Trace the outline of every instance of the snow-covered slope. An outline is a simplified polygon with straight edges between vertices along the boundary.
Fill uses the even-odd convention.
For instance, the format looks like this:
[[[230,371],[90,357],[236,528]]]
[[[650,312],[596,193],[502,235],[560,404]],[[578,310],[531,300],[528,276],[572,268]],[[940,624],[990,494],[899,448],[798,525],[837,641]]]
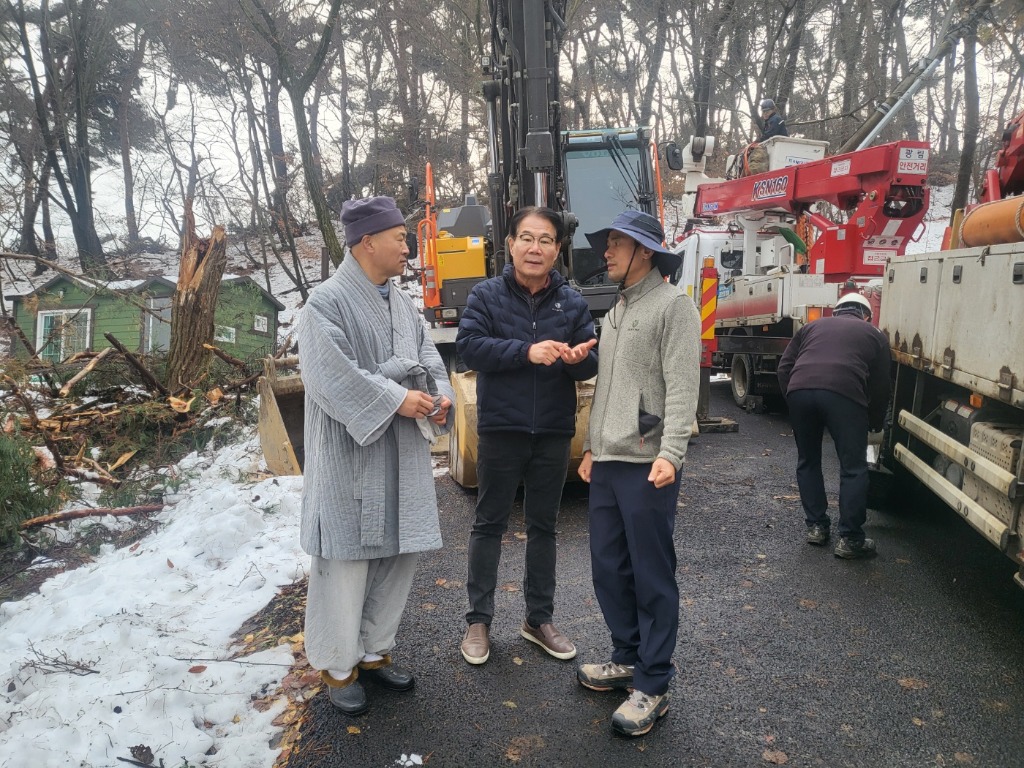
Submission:
[[[97,768],[112,766],[134,746],[145,745],[170,768],[182,764],[248,768],[272,765],[277,754],[269,745],[283,701],[260,713],[251,700],[271,694],[294,660],[287,644],[234,662],[230,658],[230,635],[272,598],[279,587],[301,578],[308,570],[308,558],[297,544],[301,477],[260,478],[261,455],[257,439],[251,433],[240,443],[218,447],[213,455],[189,455],[174,470],[188,477],[159,516],[160,528],[136,545],[118,550],[107,544],[92,564],[51,578],[36,595],[0,605],[0,765],[6,768],[74,766]]]

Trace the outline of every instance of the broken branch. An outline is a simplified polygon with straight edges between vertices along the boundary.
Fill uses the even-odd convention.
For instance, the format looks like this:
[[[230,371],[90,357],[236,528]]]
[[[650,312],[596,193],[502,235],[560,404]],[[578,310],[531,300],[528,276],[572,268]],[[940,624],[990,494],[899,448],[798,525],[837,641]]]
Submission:
[[[65,383],[61,388],[59,392],[59,397],[67,397],[72,387],[81,380],[99,364],[114,348],[108,347],[99,352],[96,356],[92,358],[84,368]]]
[[[89,508],[70,510],[28,519],[19,524],[19,528],[23,530],[35,527],[95,516],[121,516],[156,512],[163,509],[164,504],[153,504],[122,508]]]
[[[3,376],[4,381],[11,387],[12,393],[21,403],[28,415],[33,428],[40,432],[47,447],[53,455],[55,466],[62,471],[64,470],[64,460],[55,442],[46,430],[42,429],[37,415],[29,399],[24,394],[13,379],[8,374]]]
[[[218,357],[229,364],[239,368],[244,368],[246,363],[234,357],[212,344],[204,343],[203,348],[214,353]]]
[[[242,380],[226,384],[223,388],[224,392],[240,389],[248,385],[253,383],[260,378],[263,374],[262,372],[258,372]]]
[[[107,340],[124,355],[127,360],[137,369],[146,383],[163,395],[168,395],[169,391],[156,378],[142,363],[138,358],[125,348],[123,344],[115,337],[108,332],[103,334]]]

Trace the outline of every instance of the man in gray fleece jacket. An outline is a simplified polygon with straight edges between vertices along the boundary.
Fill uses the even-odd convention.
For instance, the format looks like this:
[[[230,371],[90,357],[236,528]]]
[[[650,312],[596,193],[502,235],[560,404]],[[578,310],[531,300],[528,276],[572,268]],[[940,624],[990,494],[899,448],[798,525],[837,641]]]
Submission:
[[[629,736],[646,734],[669,708],[669,684],[674,674],[672,660],[678,629],[679,594],[675,578],[676,561],[673,534],[681,471],[696,411],[699,385],[700,319],[694,303],[680,288],[665,281],[680,267],[680,258],[665,249],[663,228],[654,216],[628,210],[616,217],[609,228],[586,236],[596,252],[605,254],[609,278],[620,283],[621,296],[602,324],[597,383],[591,412],[589,436],[579,474],[590,485],[589,526],[594,588],[611,635],[613,650],[609,662],[580,665],[576,676],[582,685],[593,690],[634,689],[612,717],[612,729]]]

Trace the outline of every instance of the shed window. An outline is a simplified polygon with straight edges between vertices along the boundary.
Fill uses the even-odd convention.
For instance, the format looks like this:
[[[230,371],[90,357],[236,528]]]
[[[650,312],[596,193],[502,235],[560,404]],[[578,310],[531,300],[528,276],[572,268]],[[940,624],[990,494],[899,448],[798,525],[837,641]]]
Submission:
[[[222,342],[235,343],[236,341],[236,328],[229,326],[215,325],[214,330],[214,340]]]
[[[91,324],[92,310],[88,308],[66,310],[50,310],[40,311],[37,317],[36,340],[39,355],[42,359],[52,362],[61,362],[74,354],[88,349],[91,336]]]
[[[253,331],[264,334],[268,333],[269,327],[269,319],[267,315],[261,314],[254,314]]]

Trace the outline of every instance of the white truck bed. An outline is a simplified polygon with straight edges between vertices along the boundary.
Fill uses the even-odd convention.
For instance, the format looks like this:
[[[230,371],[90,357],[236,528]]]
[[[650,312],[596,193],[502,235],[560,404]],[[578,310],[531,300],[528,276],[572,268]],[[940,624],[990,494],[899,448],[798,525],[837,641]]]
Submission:
[[[996,400],[1024,409],[1024,244],[1011,244],[904,257],[889,263],[883,281],[879,326],[887,335],[895,357],[902,362]]]

